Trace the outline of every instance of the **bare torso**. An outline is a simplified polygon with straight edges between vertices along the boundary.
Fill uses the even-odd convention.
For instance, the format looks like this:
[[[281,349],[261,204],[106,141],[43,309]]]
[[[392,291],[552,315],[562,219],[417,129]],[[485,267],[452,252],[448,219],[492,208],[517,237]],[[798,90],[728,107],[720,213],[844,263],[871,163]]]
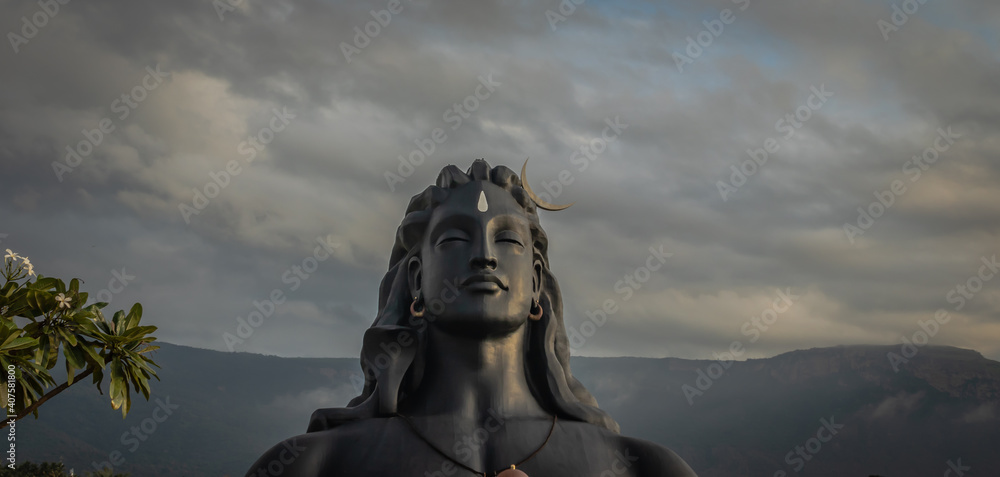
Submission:
[[[246,475],[321,476],[465,477],[474,475],[438,453],[416,435],[400,417],[361,420],[329,430],[300,435],[277,445],[262,456]],[[517,468],[532,476],[600,477],[609,475],[647,477],[695,476],[694,472],[672,451],[651,442],[625,437],[587,423],[559,420],[548,443],[532,458]],[[477,470],[487,469],[487,476],[506,468],[532,454],[542,444],[552,421],[506,421],[502,426],[480,426],[469,432],[432,442],[451,457]]]

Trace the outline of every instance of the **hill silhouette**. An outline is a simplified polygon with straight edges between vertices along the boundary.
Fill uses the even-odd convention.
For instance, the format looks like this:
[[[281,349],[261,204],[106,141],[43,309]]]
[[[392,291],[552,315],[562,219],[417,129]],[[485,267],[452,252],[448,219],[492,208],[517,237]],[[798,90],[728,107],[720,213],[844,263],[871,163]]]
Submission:
[[[899,351],[899,346],[845,346],[794,351],[769,358],[728,363],[672,358],[572,358],[573,372],[620,424],[624,434],[652,440],[674,449],[702,476],[884,476],[939,475],[958,463],[975,476],[1000,470],[1000,363],[963,348],[928,346],[895,371],[886,354]],[[41,408],[39,420],[28,417],[17,424],[18,461],[63,461],[79,475],[103,464],[114,464],[114,470],[135,476],[240,476],[265,449],[285,438],[304,432],[310,415],[315,408],[341,406],[358,393],[361,374],[357,358],[285,358],[244,353],[226,353],[163,343],[153,358],[162,366],[149,403],[139,397],[125,420],[88,381],[70,388]]]

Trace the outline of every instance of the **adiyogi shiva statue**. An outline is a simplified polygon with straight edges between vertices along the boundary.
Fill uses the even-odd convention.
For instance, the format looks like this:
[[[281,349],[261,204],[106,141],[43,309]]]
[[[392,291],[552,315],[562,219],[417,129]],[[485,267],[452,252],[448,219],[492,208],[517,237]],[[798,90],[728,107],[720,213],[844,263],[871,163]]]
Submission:
[[[603,477],[607,476],[694,477],[692,469],[672,451],[652,442],[620,435],[618,423],[598,407],[596,400],[571,373],[568,341],[563,321],[560,289],[548,266],[548,238],[539,223],[537,208],[560,209],[538,198],[521,178],[504,165],[493,168],[480,158],[464,173],[454,165],[443,168],[435,184],[412,198],[396,234],[388,270],[380,285],[378,317],[364,335],[361,363],[366,379],[363,391],[345,407],[315,410],[306,433],[279,443],[263,454],[248,472],[247,476],[429,477],[462,476]]]

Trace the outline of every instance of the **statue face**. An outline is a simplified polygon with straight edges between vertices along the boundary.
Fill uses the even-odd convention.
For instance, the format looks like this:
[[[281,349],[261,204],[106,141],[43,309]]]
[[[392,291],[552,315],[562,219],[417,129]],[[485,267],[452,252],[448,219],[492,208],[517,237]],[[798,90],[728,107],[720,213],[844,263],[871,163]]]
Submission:
[[[540,261],[533,261],[532,239],[528,220],[522,208],[507,191],[489,182],[475,181],[450,191],[449,199],[434,209],[422,246],[419,258],[415,257],[407,264],[411,289],[423,299],[428,321],[445,331],[464,335],[485,337],[508,334],[518,329],[527,319],[533,298],[538,298],[542,267]]]

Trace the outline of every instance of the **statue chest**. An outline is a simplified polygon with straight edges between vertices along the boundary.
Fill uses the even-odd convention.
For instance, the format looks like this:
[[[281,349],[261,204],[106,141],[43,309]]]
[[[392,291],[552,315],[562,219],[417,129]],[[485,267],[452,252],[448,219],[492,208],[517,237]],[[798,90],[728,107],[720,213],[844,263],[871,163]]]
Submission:
[[[350,476],[437,477],[467,477],[477,475],[470,468],[492,477],[536,452],[530,459],[517,466],[518,470],[531,477],[598,477],[612,475],[625,477],[639,474],[636,465],[638,458],[627,448],[620,446],[616,435],[588,424],[571,422],[559,422],[546,444],[539,449],[548,429],[537,430],[538,425],[522,427],[510,422],[492,429],[483,428],[445,438],[440,435],[425,435],[430,444],[403,425],[386,425],[376,433],[366,432],[362,438],[355,439],[348,453],[343,447],[332,453],[323,468],[334,471],[328,475]],[[497,477],[524,477],[509,471]]]

